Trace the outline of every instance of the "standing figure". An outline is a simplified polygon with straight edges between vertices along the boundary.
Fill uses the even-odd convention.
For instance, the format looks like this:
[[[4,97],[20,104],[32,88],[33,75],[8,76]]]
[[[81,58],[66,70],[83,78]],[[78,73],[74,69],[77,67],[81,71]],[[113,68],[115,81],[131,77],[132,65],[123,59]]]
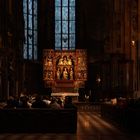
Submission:
[[[48,57],[47,61],[47,65],[50,66],[52,66],[53,62],[52,64],[52,58],[50,57]]]
[[[63,79],[68,80],[68,72],[66,67],[64,67],[63,72]]]
[[[72,60],[70,56],[69,57],[67,63],[68,65],[72,65]]]
[[[74,79],[74,75],[73,68],[71,67],[69,72],[69,76],[70,80],[73,80]]]
[[[61,78],[61,70],[59,66],[56,73],[56,76],[59,81]]]
[[[68,65],[68,63],[67,56],[64,56],[63,59],[63,65]]]
[[[63,59],[62,56],[59,60],[58,65],[63,65]]]
[[[48,71],[48,80],[53,80],[53,71]]]

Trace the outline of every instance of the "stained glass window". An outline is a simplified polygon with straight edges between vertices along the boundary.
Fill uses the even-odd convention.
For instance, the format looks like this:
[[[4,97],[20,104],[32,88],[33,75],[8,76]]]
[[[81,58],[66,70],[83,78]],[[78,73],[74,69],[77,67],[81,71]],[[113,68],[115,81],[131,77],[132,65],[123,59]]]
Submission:
[[[55,50],[75,50],[75,0],[55,0]]]
[[[23,0],[23,7],[24,19],[24,23],[25,39],[23,51],[23,55],[24,59],[35,60],[37,59],[37,0]]]

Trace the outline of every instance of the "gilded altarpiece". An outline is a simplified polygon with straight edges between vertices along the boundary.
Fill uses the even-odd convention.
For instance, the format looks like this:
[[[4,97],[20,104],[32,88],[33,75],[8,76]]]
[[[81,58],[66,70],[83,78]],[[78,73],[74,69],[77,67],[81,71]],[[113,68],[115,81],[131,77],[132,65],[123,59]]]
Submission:
[[[45,87],[51,87],[53,90],[53,92],[68,92],[66,91],[73,92],[77,92],[78,88],[83,87],[84,87],[85,82],[87,79],[87,54],[86,50],[79,49],[74,51],[57,51],[50,49],[46,49],[43,53],[43,77],[45,85]]]

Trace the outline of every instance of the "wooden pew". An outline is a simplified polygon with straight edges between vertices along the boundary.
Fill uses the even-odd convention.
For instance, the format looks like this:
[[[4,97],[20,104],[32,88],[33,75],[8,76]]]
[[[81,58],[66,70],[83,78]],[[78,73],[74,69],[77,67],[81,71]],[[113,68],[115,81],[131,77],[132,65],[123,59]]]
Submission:
[[[76,133],[77,127],[77,109],[63,109],[59,110],[45,109],[1,109],[0,112],[0,133],[9,132],[14,133],[12,132],[19,133],[17,132],[22,133]]]

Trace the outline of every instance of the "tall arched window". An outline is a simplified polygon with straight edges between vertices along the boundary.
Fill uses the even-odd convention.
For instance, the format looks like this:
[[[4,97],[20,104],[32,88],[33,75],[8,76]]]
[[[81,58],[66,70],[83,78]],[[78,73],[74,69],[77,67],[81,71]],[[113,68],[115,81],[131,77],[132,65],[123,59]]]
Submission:
[[[55,0],[55,50],[75,50],[75,0]]]
[[[23,7],[24,19],[25,27],[24,25],[25,37],[25,41],[24,45],[23,54],[24,59],[32,60],[36,60],[37,58],[37,8],[38,10],[37,5],[37,0],[23,0]]]

